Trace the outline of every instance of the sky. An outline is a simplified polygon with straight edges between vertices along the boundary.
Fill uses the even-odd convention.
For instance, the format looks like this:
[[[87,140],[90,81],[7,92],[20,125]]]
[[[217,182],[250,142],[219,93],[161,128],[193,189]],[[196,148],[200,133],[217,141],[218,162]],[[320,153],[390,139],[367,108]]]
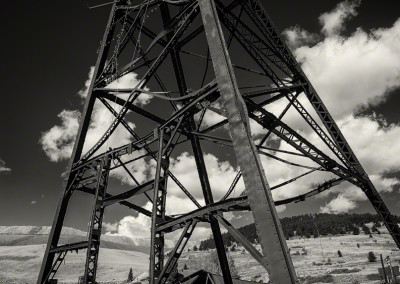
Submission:
[[[0,225],[50,225],[63,187],[63,174],[67,165],[79,114],[82,109],[91,68],[95,63],[97,53],[109,12],[109,7],[88,9],[88,5],[103,3],[99,1],[69,1],[64,3],[51,1],[6,1],[2,6],[0,23],[4,41],[0,47],[2,56],[0,94]],[[400,26],[399,3],[395,1],[310,1],[270,0],[262,1],[269,14],[286,39],[303,69],[322,97],[392,212],[399,215],[400,161],[400,115],[397,107],[400,102]],[[322,212],[340,213],[349,212],[372,212],[371,207],[362,195],[351,186],[342,185],[320,197],[278,210],[281,216]],[[105,214],[106,228],[110,234],[130,235],[134,232],[141,236],[147,233],[149,221],[122,208]],[[212,186],[229,183],[236,174],[230,158],[213,153],[207,145],[204,149]],[[65,225],[86,229],[88,219],[81,217],[90,210],[89,198],[81,194],[72,201]],[[188,187],[192,186],[194,166],[193,157],[183,150],[172,161],[172,168]],[[302,173],[297,169],[289,168],[262,157],[269,182],[276,185],[280,179]],[[176,189],[172,188],[171,206],[182,207],[173,209],[189,210],[187,203]],[[97,113],[97,124],[93,129],[93,142],[105,129],[104,111],[99,109]],[[298,123],[294,113],[289,112],[286,120],[311,140],[316,138]],[[131,184],[123,173],[117,172],[113,177],[112,185],[118,188]],[[273,196],[279,199],[306,190],[298,185],[290,193],[278,192]],[[146,179],[146,164],[132,166],[142,180]],[[119,85],[128,85],[138,81],[134,75],[129,75]],[[130,139],[121,130],[117,136],[121,143]],[[150,98],[141,97],[140,106],[148,105]],[[206,230],[200,229],[197,237],[205,236]],[[278,111],[281,106],[277,104],[272,111]],[[144,200],[139,200],[143,206],[149,206]],[[248,222],[248,215],[243,220]]]

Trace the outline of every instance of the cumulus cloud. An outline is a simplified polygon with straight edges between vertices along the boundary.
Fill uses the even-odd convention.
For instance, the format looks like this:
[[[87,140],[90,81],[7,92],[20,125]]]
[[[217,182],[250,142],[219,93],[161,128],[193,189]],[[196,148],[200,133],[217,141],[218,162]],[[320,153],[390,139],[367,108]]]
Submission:
[[[192,195],[199,203],[204,205],[204,201],[203,194],[194,157],[187,152],[183,152],[174,158],[171,156],[169,169],[172,173]],[[204,153],[204,158],[211,187],[214,199],[214,200],[218,200],[225,194],[235,177],[239,169],[232,167],[230,163],[226,161],[220,161],[215,155],[208,153]],[[187,197],[176,183],[171,179],[169,179],[168,184],[166,211],[170,215],[182,214],[197,209],[196,205],[189,199]],[[238,196],[244,189],[244,184],[241,179],[238,183],[232,196]],[[154,177],[154,161],[150,161],[149,166],[146,170],[146,176]],[[122,175],[119,179],[123,180]]]
[[[284,32],[296,57],[301,63],[303,69],[331,112],[379,191],[383,193],[392,191],[394,186],[400,183],[398,179],[385,177],[386,172],[397,171],[400,167],[399,155],[400,149],[400,126],[382,123],[369,117],[361,117],[356,115],[360,108],[383,103],[389,92],[398,87],[400,83],[400,19],[390,28],[365,31],[360,28],[349,36],[341,35],[347,20],[356,15],[357,2],[341,2],[334,10],[320,16],[321,34],[313,34],[299,27],[289,29]],[[73,135],[65,135],[74,131],[74,125],[78,124],[79,112],[65,111],[64,115],[60,116],[61,124],[54,127],[44,134],[42,145],[49,157],[55,161],[68,158],[72,150]],[[194,196],[200,203],[204,204],[201,188],[194,157],[185,152],[171,159],[170,170]],[[207,153],[204,157],[215,200],[220,199],[229,187],[238,170],[231,166],[229,162],[219,160],[215,154]],[[358,189],[348,183],[344,182],[331,191],[324,193],[324,197],[335,197],[321,208],[322,212],[342,213],[357,207],[357,201],[365,200],[365,195]],[[104,225],[110,233],[131,237],[138,242],[148,242],[150,221],[148,217],[141,215],[125,217],[117,223]],[[334,176],[330,173],[322,172],[317,174],[309,175],[294,183],[273,191],[275,201],[299,195]],[[288,165],[267,157],[260,156],[269,182],[273,186],[306,172],[303,168]],[[168,183],[168,196],[166,208],[168,214],[180,214],[196,209],[194,205],[171,179]],[[104,109],[96,106],[89,137],[85,146],[94,144],[109,124],[112,117]],[[292,108],[285,117],[285,122],[323,150],[327,148],[299,117]],[[130,168],[142,183],[150,172],[154,175],[153,163],[133,163]],[[131,137],[124,129],[117,128],[115,141],[110,141],[110,145],[128,143]],[[212,125],[224,119],[224,117],[208,109],[204,121],[204,127]],[[135,74],[130,73],[116,85],[110,84],[114,88],[132,86],[137,80]],[[112,174],[124,183],[135,185],[120,168]],[[290,156],[293,162],[309,166],[317,166],[314,162],[298,156]],[[285,106],[278,101],[267,107],[274,113],[279,113]],[[264,129],[252,121],[251,125],[254,136],[265,133]],[[196,229],[196,239],[209,234],[209,229],[201,227]],[[139,97],[138,103],[143,105],[148,103],[152,96],[145,94]],[[89,79],[78,95],[85,98],[90,83]],[[236,189],[235,196],[245,189],[241,180]],[[283,150],[293,150],[289,145],[280,142],[279,148]],[[303,96],[299,99],[307,109],[312,109]],[[287,154],[277,153],[278,157],[287,158]],[[280,212],[285,211],[285,206],[276,208]],[[179,235],[176,233],[169,238],[174,239]],[[212,105],[219,109],[218,102]],[[131,127],[135,128],[134,124],[130,123]]]
[[[355,202],[345,197],[341,194],[339,194],[336,198],[332,200],[327,204],[325,206],[321,207],[321,212],[324,213],[335,213],[335,214],[348,212],[350,210],[355,208],[356,206]]]
[[[63,110],[58,116],[61,121],[61,125],[56,125],[47,131],[43,133],[40,142],[44,151],[51,161],[56,162],[64,159],[68,159],[71,155],[73,149],[73,145],[79,126],[80,111]]]
[[[386,172],[397,172],[400,168],[400,161],[394,157],[399,156],[400,126],[395,124],[390,125],[382,118],[361,116],[357,115],[360,109],[384,103],[389,93],[400,86],[400,19],[395,22],[392,27],[367,31],[359,28],[349,36],[344,36],[340,34],[345,28],[345,21],[358,14],[356,10],[361,1],[345,2],[338,4],[333,11],[322,14],[319,18],[322,27],[320,35],[314,35],[298,27],[290,28],[284,32],[290,44],[293,48],[294,54],[333,116],[375,185],[381,193],[393,191],[393,186],[400,184],[398,178],[386,178]],[[322,195],[338,194],[335,199],[322,208],[323,211],[338,213],[347,211],[356,207],[356,201],[365,199],[365,195],[358,189],[348,183],[343,184]],[[321,149],[326,149],[322,142],[304,123],[300,123],[295,111],[291,109],[285,117],[285,121]],[[283,106],[279,101],[272,108],[274,113],[279,112]],[[299,99],[308,110],[312,110],[303,97]],[[318,42],[310,45],[305,44],[316,38],[320,38]],[[317,176],[327,179],[327,175],[322,173]],[[303,191],[302,187],[298,187],[294,192],[299,192]],[[283,192],[278,192],[274,195],[285,196]],[[294,169],[293,172],[299,173],[300,169]],[[281,147],[287,147],[282,142]]]
[[[228,161],[220,161],[215,155],[208,153],[204,154],[204,158],[207,169],[207,171],[214,197],[216,200],[222,197],[228,189],[230,185],[237,173],[237,169],[233,168]],[[171,159],[170,166],[170,170],[179,180],[194,196],[202,202],[203,195],[198,174],[195,160],[193,156],[186,152],[184,152],[174,159]],[[168,188],[168,194],[180,198],[185,198],[184,194],[176,184],[171,181]],[[244,189],[244,185],[241,181],[236,188],[236,193],[240,193]],[[177,212],[171,213],[176,214]]]
[[[341,32],[345,27],[344,25],[345,21],[357,15],[356,8],[360,5],[361,1],[345,1],[338,4],[336,8],[332,11],[323,14],[318,18],[322,26],[322,30],[321,30],[324,34],[328,36],[332,36],[337,34]]]
[[[214,109],[207,109],[204,115],[202,120],[201,127],[202,130],[206,128],[214,125],[226,119],[228,115],[224,112],[222,102],[218,100],[210,105]],[[250,125],[252,136],[256,138],[258,136],[266,133],[268,131],[265,129],[253,120],[250,119]],[[201,114],[201,112],[200,112],[196,114],[195,113],[194,118],[196,122],[200,122],[199,121]],[[228,132],[229,128],[228,124],[226,124],[222,127]]]
[[[400,86],[400,19],[390,28],[367,32],[359,29],[349,37],[327,37],[321,42],[312,47],[304,46],[295,50],[295,55],[302,64],[303,69],[321,95],[328,106],[333,116],[337,119],[341,119],[351,114],[362,106],[379,104],[383,102],[389,92]]]
[[[296,48],[305,45],[313,44],[314,43],[318,40],[319,36],[316,34],[311,33],[297,25],[289,29],[287,29],[283,31],[283,35],[284,35],[290,48]]]
[[[78,91],[78,95],[82,98],[86,98],[88,94],[89,89],[94,73],[95,67],[93,66],[91,66],[89,72],[88,77],[84,84],[84,87],[80,90]]]
[[[381,126],[378,122],[367,117],[359,117],[349,116],[340,121],[340,126],[345,136],[351,143],[357,156],[358,156],[367,172],[371,174],[381,174],[388,171],[390,172],[399,170],[400,166],[400,162],[398,158],[400,154],[400,128],[397,124],[393,124],[386,126]]]
[[[103,227],[107,230],[106,235],[117,236],[122,236],[127,237],[133,240],[136,245],[146,246],[150,246],[150,233],[149,229],[151,224],[151,219],[148,217],[140,214],[135,217],[130,215],[123,218],[119,221],[114,223],[110,223],[104,222]],[[208,225],[204,226],[198,225],[194,231],[191,238],[192,243],[193,242],[207,238],[211,235],[211,231]],[[173,232],[165,235],[166,239],[166,245],[171,248],[180,236],[182,230],[177,230]],[[143,207],[151,211],[152,204],[148,201]],[[169,206],[174,206],[179,205],[174,198],[172,200],[168,199],[171,205]],[[168,203],[167,206],[168,209]]]
[[[170,158],[170,170],[178,179],[190,192],[200,204],[204,204],[203,195],[194,157],[186,152],[184,152],[175,158]],[[237,173],[237,169],[233,168],[228,161],[220,161],[214,154],[205,153],[204,157],[211,186],[214,200],[219,200],[226,192]],[[140,214],[137,217],[127,216],[115,224],[106,224],[110,234],[130,237],[138,244],[148,245],[150,235],[148,229],[150,226],[150,218]],[[166,207],[166,211],[167,215],[175,215],[189,212],[197,209],[195,204],[187,198],[180,188],[170,179],[168,182],[168,187]],[[197,226],[190,240],[195,241],[208,238],[211,232],[208,227]],[[166,235],[170,245],[179,238],[181,230]],[[244,184],[240,180],[233,195],[238,196],[244,189]],[[151,209],[151,203],[146,203],[145,208]]]
[[[9,173],[11,172],[11,168],[6,167],[6,165],[4,161],[0,159],[0,173]]]
[[[61,119],[61,123],[42,133],[39,143],[41,144],[44,151],[51,161],[56,162],[70,158],[79,126],[80,112],[77,110],[64,110],[57,116]],[[106,131],[114,118],[113,114],[104,106],[100,103],[96,101],[93,111],[83,150],[83,154],[90,149],[101,137]],[[104,151],[110,147],[117,147],[131,142],[133,138],[129,132],[120,124],[108,140],[97,152]],[[119,79],[114,81],[107,86],[110,88],[134,88],[139,82],[135,73],[129,73]],[[146,178],[146,162],[140,160],[127,165],[128,169],[132,171],[139,182],[143,182]],[[118,178],[124,183],[132,185],[135,184],[123,168],[118,168],[111,173],[111,176]],[[91,67],[84,87],[77,94],[85,100],[94,72],[94,67]],[[141,94],[134,103],[138,105],[143,105],[148,104],[152,96],[148,94]],[[142,151],[138,151],[122,159],[132,159],[142,154]],[[115,104],[111,103],[112,107],[119,113],[121,107]],[[136,126],[128,121],[128,125],[134,130]],[[117,96],[122,96],[119,92]]]
[[[109,231],[105,235],[114,235],[127,237],[133,240],[136,245],[140,245],[149,246],[150,244],[150,235],[149,230],[151,223],[151,219],[148,217],[140,214],[137,216],[126,216],[118,222],[113,224],[107,223],[105,225],[105,229]],[[150,202],[149,204],[145,207],[150,207]]]

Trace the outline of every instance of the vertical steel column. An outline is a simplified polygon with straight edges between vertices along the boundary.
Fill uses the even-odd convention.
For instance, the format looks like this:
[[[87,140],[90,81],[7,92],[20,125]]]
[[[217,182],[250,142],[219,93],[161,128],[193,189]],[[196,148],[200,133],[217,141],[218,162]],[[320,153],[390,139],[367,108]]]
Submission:
[[[70,172],[74,163],[80,159],[94,105],[95,99],[96,99],[93,93],[94,84],[104,67],[109,50],[111,41],[114,31],[115,25],[112,25],[113,20],[116,15],[117,5],[117,1],[115,1],[112,7],[109,18],[99,51],[92,80],[89,88],[88,93],[82,114],[79,128],[68,168]],[[60,237],[61,231],[69,201],[72,193],[71,187],[76,177],[77,173],[70,174],[64,191],[60,197],[59,201],[53,221],[45,253],[43,259],[37,282],[39,284],[45,283],[47,274],[49,274],[53,264],[55,254],[50,252],[52,248],[57,246]]]
[[[84,276],[84,284],[92,284],[96,283],[96,275],[97,269],[100,244],[101,233],[102,227],[102,223],[104,212],[103,201],[106,197],[106,191],[107,187],[111,161],[108,156],[102,159],[98,166],[97,180],[96,184],[94,200],[92,214],[90,223],[88,244],[87,253]]]
[[[168,138],[166,136],[165,129],[156,129],[155,133],[158,137],[159,140],[157,158],[157,164],[154,182],[153,203],[151,222],[150,266],[149,277],[150,275],[150,284],[155,284],[163,268],[164,260],[164,232],[156,232],[156,224],[165,220],[165,210],[167,174],[169,163],[169,158],[165,146],[168,142]]]
[[[206,205],[214,202],[205,163],[201,146],[198,137],[194,135],[189,135],[198,172],[203,193]],[[210,226],[212,231],[221,269],[225,284],[231,284],[232,280],[228,260],[226,254],[221,232],[218,221],[212,216],[210,216]],[[178,87],[181,95],[182,96],[186,94],[187,88],[184,74],[178,50],[174,47],[171,52],[171,58],[177,80]],[[171,19],[168,7],[166,3],[163,3],[160,8],[164,23],[165,24]],[[196,127],[193,116],[188,118],[190,129],[195,131]],[[166,37],[170,37],[169,33]]]
[[[271,283],[280,283],[285,284],[298,282],[275,207],[267,181],[256,149],[251,135],[247,110],[244,102],[239,92],[233,70],[215,5],[214,0],[198,0],[212,60],[220,93],[227,113],[230,130],[238,163],[241,169],[246,187],[247,194],[250,206],[252,210],[257,232],[259,238],[263,253],[268,262],[267,265]]]

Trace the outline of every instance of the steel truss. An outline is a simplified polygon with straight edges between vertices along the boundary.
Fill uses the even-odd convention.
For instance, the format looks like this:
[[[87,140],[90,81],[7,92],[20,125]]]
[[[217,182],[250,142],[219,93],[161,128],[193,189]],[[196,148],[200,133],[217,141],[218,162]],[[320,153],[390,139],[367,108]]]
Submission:
[[[197,0],[168,1],[156,0],[134,1],[120,0],[113,3],[84,107],[78,133],[69,166],[68,178],[58,205],[37,283],[49,283],[55,276],[68,252],[86,249],[86,262],[84,272],[84,283],[96,283],[96,276],[104,210],[113,205],[118,204],[151,218],[149,283],[167,283],[177,265],[178,260],[196,227],[203,222],[210,225],[225,283],[233,283],[220,228],[221,224],[268,272],[272,283],[298,283],[278,217],[275,206],[303,201],[342,182],[349,182],[363,190],[388,229],[398,247],[400,247],[400,230],[393,217],[312,85],[283,41],[258,0],[231,1]],[[237,166],[241,169],[222,198],[215,202],[202,149],[203,141],[227,147],[235,152]],[[71,196],[78,191],[94,196],[87,241],[59,245],[61,230]],[[194,157],[205,206],[201,205],[192,189],[186,187],[170,170],[170,161],[179,145],[188,145]],[[330,172],[337,177],[321,183],[309,191],[283,200],[273,200],[271,191],[285,186],[318,171]],[[259,153],[291,166],[302,167],[308,171],[272,187],[268,183],[260,160]],[[222,216],[228,211],[252,211],[262,252],[257,251],[234,226]],[[96,103],[101,103],[114,117],[107,130],[89,150],[83,153],[83,148]],[[292,107],[326,145],[330,153],[322,151],[283,121],[283,115]],[[177,216],[167,215],[168,185],[174,183],[197,209]],[[137,185],[115,195],[108,192],[110,172],[121,168]],[[155,167],[153,176],[144,181],[139,181],[128,165],[139,161],[153,161]],[[109,140],[120,126],[130,133],[133,142],[103,150]],[[235,70],[263,78],[261,86],[242,87],[235,75]],[[128,88],[116,88],[109,85],[130,72],[140,74],[139,83]],[[253,65],[245,66],[231,62],[230,47],[234,41]],[[193,74],[196,70],[187,70],[183,56],[192,56],[205,62],[204,74]],[[181,229],[180,237],[167,259],[165,253],[165,234]],[[255,146],[250,129],[250,118],[268,131]],[[277,149],[268,143],[271,133],[292,147],[293,151]],[[129,122],[129,113],[148,121],[140,134]],[[137,101],[142,94],[151,94],[157,108],[143,108]],[[278,117],[268,110],[268,106],[282,100],[287,100],[287,106]],[[304,165],[282,158],[279,154],[304,157],[317,166]],[[157,13],[162,30],[155,33],[155,27],[145,21],[151,13]],[[299,96],[304,96],[310,102],[322,125],[300,103]],[[207,113],[215,113],[222,117],[221,121],[211,125],[204,123]],[[239,195],[230,197],[242,177],[246,190]],[[167,91],[172,88],[165,81],[165,73],[173,77],[177,87],[177,91]],[[202,38],[208,55],[198,55],[197,41]],[[144,204],[143,195],[152,205],[151,211],[138,204]],[[203,78],[200,87],[194,87],[193,78]],[[204,85],[205,79],[211,75],[213,79]],[[224,125],[229,125],[229,135],[225,129]],[[127,51],[132,60],[126,60]],[[208,70],[209,62],[214,72]],[[225,42],[224,32],[229,37]]]

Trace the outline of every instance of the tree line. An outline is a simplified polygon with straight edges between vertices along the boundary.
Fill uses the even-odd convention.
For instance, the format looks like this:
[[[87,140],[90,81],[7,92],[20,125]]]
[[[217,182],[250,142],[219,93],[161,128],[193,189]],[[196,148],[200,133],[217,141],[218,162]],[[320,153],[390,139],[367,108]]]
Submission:
[[[320,213],[318,214],[308,214],[282,218],[281,221],[283,231],[286,239],[289,239],[294,237],[311,238],[311,237],[316,238],[320,236],[334,236],[348,234],[359,235],[360,233],[369,234],[374,233],[379,234],[382,226],[382,220],[378,215],[369,213],[359,214],[338,214]],[[255,243],[259,242],[254,224],[250,224],[248,225],[237,229],[251,242]],[[201,241],[198,249],[201,250],[213,249],[215,246],[213,239],[211,238]],[[237,241],[228,233],[224,233],[222,236],[226,246],[230,246]],[[400,223],[400,216],[394,216],[397,222]],[[369,223],[373,224],[371,228],[365,225]]]

